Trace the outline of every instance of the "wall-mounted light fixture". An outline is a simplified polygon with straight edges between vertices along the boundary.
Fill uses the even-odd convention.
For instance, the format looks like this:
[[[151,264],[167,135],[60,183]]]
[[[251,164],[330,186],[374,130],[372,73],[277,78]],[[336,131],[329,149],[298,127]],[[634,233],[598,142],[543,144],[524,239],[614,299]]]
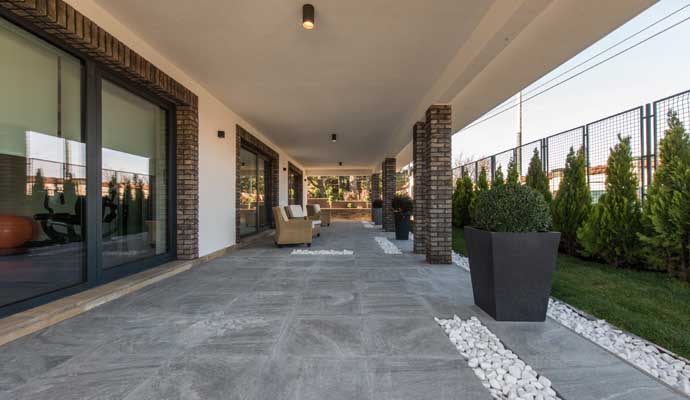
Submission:
[[[283,171],[287,171],[287,168],[285,167],[283,167]]]
[[[225,131],[220,130],[216,132],[218,133],[217,134],[218,138],[225,138]]]
[[[334,144],[337,140],[337,136],[335,133],[331,135],[331,140]]]
[[[302,20],[303,20],[302,24],[304,29],[311,30],[315,27],[315,15],[314,6],[310,4],[304,4],[303,7],[303,16]]]
[[[339,163],[339,166],[342,166],[343,164],[343,163],[341,160]]]

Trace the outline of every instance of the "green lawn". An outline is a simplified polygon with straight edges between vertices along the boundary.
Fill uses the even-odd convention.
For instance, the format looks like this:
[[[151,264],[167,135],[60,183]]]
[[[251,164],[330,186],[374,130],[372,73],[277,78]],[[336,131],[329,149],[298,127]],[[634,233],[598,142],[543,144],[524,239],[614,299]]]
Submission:
[[[617,269],[603,264],[585,261],[574,257],[559,255],[553,283],[552,296],[568,303],[599,318],[604,319],[616,326],[647,339],[686,358],[690,358],[690,285],[659,273]],[[462,230],[454,228],[453,239],[453,247],[459,254],[466,254],[466,247]]]

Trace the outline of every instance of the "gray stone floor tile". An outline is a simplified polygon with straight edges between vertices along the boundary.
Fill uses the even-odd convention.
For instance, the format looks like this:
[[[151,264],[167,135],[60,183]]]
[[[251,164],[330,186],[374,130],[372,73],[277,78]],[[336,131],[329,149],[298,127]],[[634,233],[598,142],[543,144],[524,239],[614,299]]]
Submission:
[[[441,328],[435,322],[431,316],[421,318],[400,316],[396,318],[378,318],[366,317],[364,322],[367,348],[367,353],[379,356],[392,356],[422,358],[446,358],[457,359],[461,357]]]
[[[301,317],[294,320],[288,328],[285,341],[279,351],[288,355],[310,357],[320,356],[329,357],[342,357],[365,356],[365,351],[363,332],[363,322],[361,318],[342,317],[320,318],[311,318]]]
[[[369,316],[375,316],[377,315],[384,316],[425,315],[429,315],[429,311],[426,307],[421,298],[415,295],[409,294],[402,294],[396,295],[392,293],[379,293],[371,294],[365,291],[361,296],[362,310],[363,314]]]
[[[381,359],[370,361],[370,367],[372,376],[373,398],[383,400],[479,400],[492,398],[489,393],[482,385],[471,369],[467,367],[464,360],[439,360],[404,358],[402,359]]]
[[[361,315],[361,310],[360,293],[353,291],[310,290],[302,293],[302,297],[295,314],[299,316],[313,316],[317,315],[326,316],[357,316]]]
[[[241,358],[218,354],[202,354],[189,354],[173,359],[159,370],[155,374],[129,393],[125,400],[188,400],[193,399],[216,400],[242,400],[255,398],[260,370],[265,358]]]

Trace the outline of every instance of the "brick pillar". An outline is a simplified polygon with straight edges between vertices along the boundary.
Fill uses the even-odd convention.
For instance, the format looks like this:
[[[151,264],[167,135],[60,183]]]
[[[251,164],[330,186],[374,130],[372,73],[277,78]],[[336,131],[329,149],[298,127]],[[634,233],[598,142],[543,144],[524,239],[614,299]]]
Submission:
[[[177,180],[176,184],[177,202],[177,259],[194,259],[198,257],[198,204],[199,200],[198,191],[198,108],[194,106],[178,106],[176,110],[176,136]]]
[[[381,198],[380,189],[380,173],[376,173],[371,175],[371,179],[370,184],[371,184],[370,193],[370,199],[373,204],[373,200],[379,199]],[[372,222],[374,218],[373,213],[373,206],[372,209]]]
[[[451,158],[451,115],[451,105],[433,105],[426,111],[426,146],[428,154],[426,158],[428,178],[426,188],[426,205],[427,211],[425,243],[427,261],[432,264],[452,264],[452,181]]]
[[[425,240],[426,228],[426,217],[425,213],[427,209],[426,202],[426,188],[428,181],[428,173],[426,167],[426,161],[424,157],[427,144],[425,122],[417,122],[413,128],[413,150],[414,184],[413,192],[414,202],[414,224],[413,228],[414,240],[414,253],[420,254],[424,254],[426,250]]]
[[[392,200],[395,194],[396,184],[396,158],[386,158],[382,164],[382,180],[383,185],[382,189],[383,195],[383,231],[395,231],[394,215],[392,207]]]

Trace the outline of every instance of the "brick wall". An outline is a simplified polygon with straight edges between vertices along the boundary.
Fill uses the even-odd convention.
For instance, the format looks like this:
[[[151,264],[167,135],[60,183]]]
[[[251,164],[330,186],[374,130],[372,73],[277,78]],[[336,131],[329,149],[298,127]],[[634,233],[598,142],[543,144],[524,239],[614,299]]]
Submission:
[[[177,254],[179,259],[193,259],[198,257],[198,240],[199,220],[198,203],[199,199],[198,192],[198,111],[196,107],[188,106],[180,106],[176,108],[177,131],[176,162],[177,176],[176,188],[177,194]]]
[[[383,227],[384,231],[395,231],[394,215],[392,207],[392,200],[395,195],[396,183],[396,158],[386,158],[382,164],[382,181],[383,185],[382,189],[383,195]]]
[[[427,210],[426,201],[426,188],[428,181],[428,172],[426,168],[425,151],[427,144],[425,122],[417,122],[413,127],[413,152],[414,174],[414,186],[413,190],[414,204],[414,224],[413,228],[414,238],[414,253],[420,254],[424,254],[426,250],[425,238],[426,232],[426,218],[425,211]]]
[[[373,204],[373,200],[379,199],[381,198],[380,189],[380,173],[376,173],[371,175],[370,186],[371,184],[370,193],[370,199]],[[374,217],[373,214],[373,207],[372,209],[372,213],[371,217],[373,222]]]
[[[426,232],[425,236],[426,258],[429,263],[436,264],[452,264],[452,182],[451,159],[451,105],[433,105],[427,110],[425,123],[426,133],[426,164],[428,180],[425,186],[426,191],[425,202],[427,210],[425,214]]]

